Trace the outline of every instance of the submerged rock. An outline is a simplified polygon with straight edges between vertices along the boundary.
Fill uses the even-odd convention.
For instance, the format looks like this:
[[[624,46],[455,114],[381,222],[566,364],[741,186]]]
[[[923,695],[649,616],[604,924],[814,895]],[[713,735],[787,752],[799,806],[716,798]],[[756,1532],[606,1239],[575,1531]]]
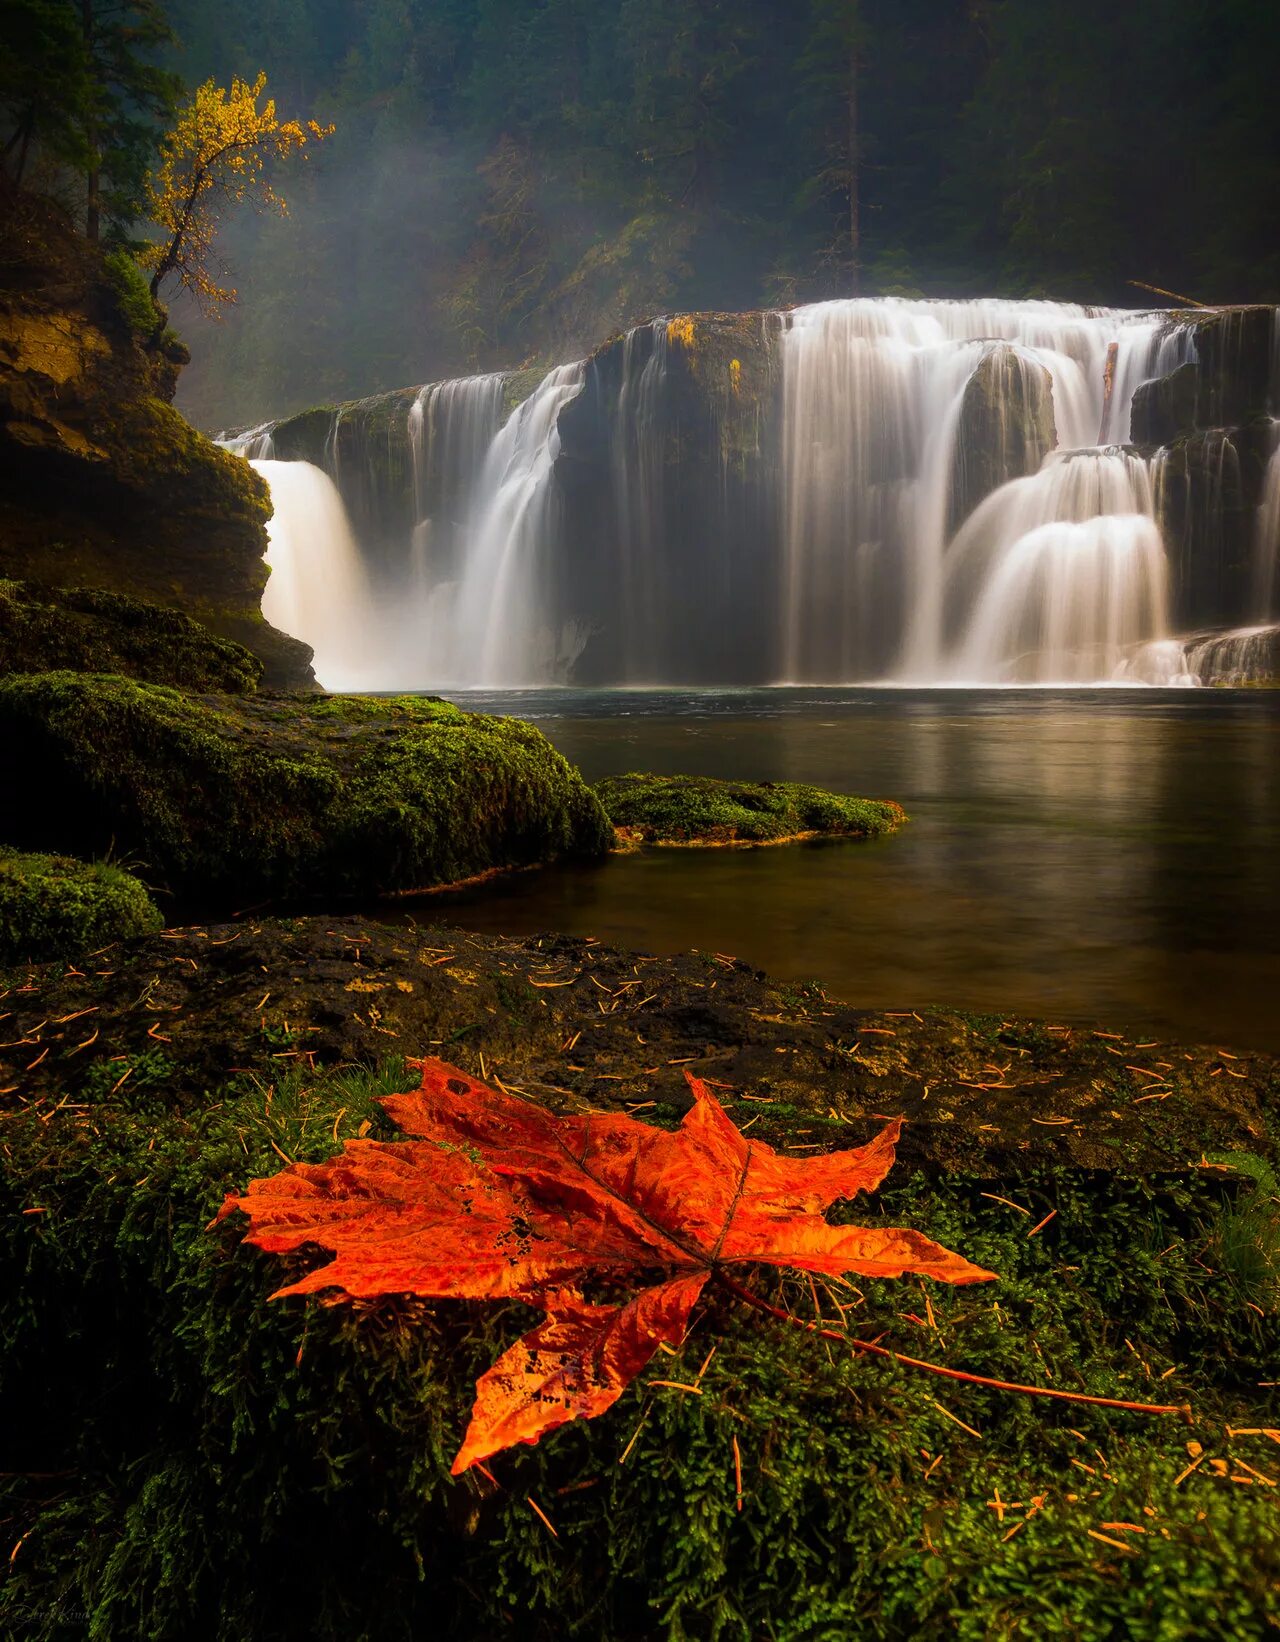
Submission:
[[[241,904],[263,896],[354,896],[423,888],[568,854],[602,855],[612,836],[602,808],[578,775],[537,729],[520,721],[469,714],[441,701],[428,699],[198,697],[117,677],[62,672],[0,679],[0,839],[24,848],[49,846],[88,856],[113,846],[140,859],[171,892],[206,905]]]
[[[197,690],[243,693],[254,691],[263,678],[263,662],[243,646],[214,636],[205,626],[182,612],[120,594],[92,588],[55,589],[24,582],[0,581],[0,675],[64,670],[109,673]]]
[[[74,958],[118,940],[154,933],[162,927],[163,919],[143,884],[124,870],[104,863],[89,863],[64,856],[22,853],[0,849],[0,965]]]

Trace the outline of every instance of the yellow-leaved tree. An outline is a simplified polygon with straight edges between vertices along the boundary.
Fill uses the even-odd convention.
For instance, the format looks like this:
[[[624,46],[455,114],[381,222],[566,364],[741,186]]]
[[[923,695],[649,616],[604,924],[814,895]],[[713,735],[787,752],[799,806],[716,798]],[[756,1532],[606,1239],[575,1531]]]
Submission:
[[[199,87],[162,143],[160,161],[147,180],[147,211],[166,237],[148,247],[139,260],[152,271],[151,293],[154,298],[169,274],[194,295],[203,312],[217,318],[222,305],[236,301],[235,289],[219,284],[215,275],[224,272],[213,249],[224,210],[248,201],[258,210],[271,209],[287,215],[287,203],[272,185],[268,164],[304,150],[309,141],[321,141],[336,129],[313,121],[279,121],[272,98],[258,106],[266,85],[266,73],[260,73],[252,84],[235,77],[228,91],[210,80]]]

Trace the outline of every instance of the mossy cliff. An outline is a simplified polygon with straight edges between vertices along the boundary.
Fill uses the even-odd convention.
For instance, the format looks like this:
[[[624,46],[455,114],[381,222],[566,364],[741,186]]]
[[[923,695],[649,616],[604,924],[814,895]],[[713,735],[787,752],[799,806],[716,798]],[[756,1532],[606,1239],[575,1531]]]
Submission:
[[[183,609],[219,635],[240,641],[261,657],[273,685],[310,684],[309,649],[266,625],[260,612],[269,499],[265,486],[243,461],[219,449],[184,420],[169,403],[186,350],[164,327],[164,315],[152,305],[141,276],[122,252],[109,259],[76,234],[52,205],[7,193],[0,200],[6,251],[0,262],[0,573],[57,587],[99,587]]]
[[[1269,1431],[1280,1425],[1273,1191],[1279,1086],[1275,1062],[1012,1020],[861,1012],[707,954],[657,960],[564,938],[522,942],[329,919],[174,930],[115,951],[100,965],[15,972],[5,1006],[18,1048],[0,1049],[0,1419],[10,1436],[1,1488],[10,1548],[0,1627],[31,1641],[192,1636],[219,1642],[406,1642],[426,1636],[610,1642],[1071,1639],[1263,1638],[1280,1618],[1280,1544]],[[226,1192],[296,1161],[322,1161],[355,1136],[395,1139],[376,1096],[414,1083],[400,1056],[436,1052],[561,1111],[641,1106],[642,1120],[671,1126],[688,1104],[683,1066],[713,1079],[735,1122],[798,1158],[867,1140],[890,1114],[908,1117],[898,1164],[882,1191],[840,1211],[866,1222],[913,1225],[1000,1274],[997,1284],[963,1289],[861,1280],[853,1291],[766,1279],[768,1297],[853,1334],[960,1371],[1124,1399],[1190,1406],[1189,1421],[1011,1396],[873,1360],[776,1324],[713,1293],[677,1355],[659,1357],[608,1414],[494,1458],[488,1476],[449,1477],[477,1374],[528,1324],[520,1308],[387,1300],[355,1308],[268,1297],[315,1258],[278,1259],[243,1247],[237,1220],[209,1229]],[[1133,1068],[1166,1062],[1163,1098]]]
[[[63,673],[0,679],[0,839],[21,848],[52,848],[89,857],[113,847],[146,865],[149,878],[189,903],[235,908],[266,896],[354,896],[423,888],[498,869],[534,864],[564,853],[603,854],[612,836],[604,813],[579,776],[535,728],[516,720],[469,714],[438,700],[311,697],[196,696],[111,676]]]
[[[953,533],[988,495],[1007,481],[1036,472],[1056,441],[1051,374],[1045,366],[1026,358],[1010,344],[996,343],[987,348],[964,389],[955,436],[955,452],[949,508],[949,528]]]
[[[214,636],[206,627],[182,612],[117,593],[91,588],[53,589],[41,584],[0,580],[0,675],[61,670],[109,673],[197,690],[243,693],[255,690],[263,676],[263,663],[245,647]]]
[[[749,682],[771,673],[774,618],[759,590],[771,584],[776,551],[780,362],[776,341],[782,322],[778,314],[710,312],[660,319],[604,344],[586,362],[583,390],[560,412],[557,469],[562,548],[556,565],[591,636],[574,670],[575,682]],[[647,608],[655,589],[678,588],[682,597],[664,603],[661,625]],[[638,629],[645,633],[644,655],[630,653]]]

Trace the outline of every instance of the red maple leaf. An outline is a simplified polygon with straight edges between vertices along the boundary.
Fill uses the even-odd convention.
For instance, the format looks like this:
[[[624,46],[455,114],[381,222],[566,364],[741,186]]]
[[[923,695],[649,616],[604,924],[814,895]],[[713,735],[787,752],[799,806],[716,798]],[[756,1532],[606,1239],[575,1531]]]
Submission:
[[[384,1108],[411,1139],[395,1142],[349,1140],[341,1154],[323,1165],[297,1164],[226,1199],[217,1219],[241,1208],[252,1220],[246,1241],[275,1254],[318,1244],[336,1256],[275,1296],[334,1290],[353,1299],[405,1293],[427,1298],[519,1298],[547,1315],[480,1378],[470,1426],[452,1468],[455,1474],[516,1443],[529,1442],[575,1417],[594,1417],[612,1405],[663,1343],[678,1343],[704,1285],[715,1275],[744,1296],[734,1273],[756,1264],[833,1276],[899,1277],[907,1271],[962,1285],[995,1276],[911,1229],[831,1226],[823,1216],[835,1201],[877,1188],[891,1165],[900,1125],[893,1121],[867,1146],[800,1161],[741,1134],[704,1083],[689,1075],[695,1102],[677,1131],[660,1130],[619,1113],[554,1117],[527,1101],[495,1091],[438,1060],[427,1060],[420,1090],[384,1099]],[[585,1284],[639,1287],[623,1304],[591,1304],[581,1292]]]

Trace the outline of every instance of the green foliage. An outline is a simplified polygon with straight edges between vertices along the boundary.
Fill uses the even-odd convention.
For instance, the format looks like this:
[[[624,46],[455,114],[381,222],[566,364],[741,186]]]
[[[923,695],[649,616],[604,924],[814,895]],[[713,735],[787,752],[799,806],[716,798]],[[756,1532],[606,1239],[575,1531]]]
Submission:
[[[838,1294],[853,1332],[966,1371],[1120,1397],[1192,1404],[1194,1424],[1013,1397],[889,1367],[713,1299],[676,1357],[663,1357],[608,1417],[502,1457],[489,1482],[447,1477],[476,1374],[525,1324],[523,1313],[389,1300],[357,1311],[267,1298],[295,1269],[241,1246],[235,1225],[208,1229],[225,1192],[294,1160],[321,1162],[345,1139],[391,1135],[375,1097],[415,1081],[399,1064],[318,1074],[246,1072],[203,1092],[156,1060],[150,1067],[66,1065],[67,1107],[8,1117],[0,1193],[0,1219],[0,1409],[13,1436],[2,1489],[14,1554],[0,1617],[34,1642],[59,1639],[59,1614],[82,1613],[87,1637],[204,1635],[218,1642],[492,1636],[699,1639],[1080,1637],[1088,1642],[1261,1635],[1280,1617],[1280,1536],[1270,1489],[1215,1473],[1216,1456],[1274,1474],[1268,1441],[1239,1430],[1276,1423],[1277,1314],[1252,1311],[1206,1257],[1198,1228],[1221,1210],[1224,1186],[1212,1172],[1128,1179],[1041,1168],[1014,1179],[918,1178],[894,1185],[866,1212],[958,1246],[1001,1273],[998,1286],[953,1291],[871,1281]],[[797,1282],[767,1292],[811,1317],[815,1294]],[[1026,1217],[987,1193],[1055,1217],[1032,1239]],[[1188,1439],[1203,1443],[1207,1460],[1186,1477]],[[742,1463],[742,1511],[735,1504],[734,1441]],[[529,1507],[532,1498],[554,1522],[554,1540]],[[652,1383],[697,1381],[698,1395]]]
[[[0,836],[19,844],[36,839],[88,854],[114,843],[144,861],[170,888],[189,897],[234,898],[235,907],[256,896],[316,893],[340,896],[426,887],[494,869],[538,862],[562,853],[602,854],[612,836],[596,798],[539,731],[521,721],[468,714],[432,699],[191,697],[176,690],[110,676],[61,672],[0,679]]]
[[[116,673],[157,683],[237,693],[255,690],[262,676],[262,664],[244,647],[216,637],[187,614],[100,589],[55,590],[21,582],[0,581],[0,675],[61,670]]]
[[[152,932],[163,927],[163,918],[142,884],[128,873],[105,863],[92,864],[62,856],[0,850],[0,965],[76,957],[114,941]]]
[[[7,125],[4,161],[12,179],[58,193],[61,173],[68,169],[84,178],[85,226],[90,239],[98,240],[104,223],[120,230],[138,217],[144,171],[158,136],[158,122],[171,112],[178,90],[177,77],[157,63],[156,54],[174,39],[159,0],[1,0],[0,37],[7,43],[0,75],[0,117]]]
[[[810,834],[871,837],[894,831],[906,817],[896,803],[843,796],[802,784],[733,782],[693,776],[661,776],[632,773],[599,781],[595,789],[614,827],[637,832],[646,843],[762,843]]]
[[[120,300],[121,311],[133,329],[143,341],[149,341],[155,334],[162,321],[162,316],[150,293],[147,279],[131,252],[123,247],[118,247],[105,255],[104,268]]]

